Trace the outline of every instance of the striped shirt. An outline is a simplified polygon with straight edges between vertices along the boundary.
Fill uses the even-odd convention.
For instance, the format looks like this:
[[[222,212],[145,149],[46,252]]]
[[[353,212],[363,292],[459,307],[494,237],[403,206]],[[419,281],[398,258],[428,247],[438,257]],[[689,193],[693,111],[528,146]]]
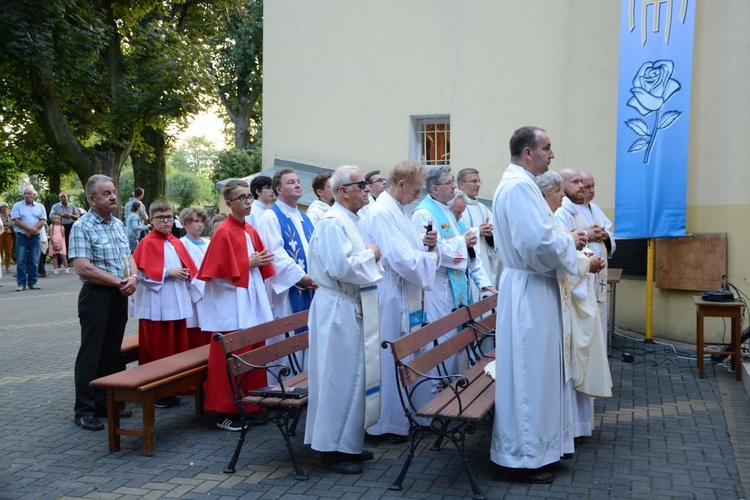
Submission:
[[[131,272],[128,263],[130,252],[128,240],[123,223],[111,214],[108,221],[99,216],[96,212],[90,210],[79,218],[72,227],[69,239],[68,258],[72,259],[80,257],[88,259],[92,264],[109,274],[127,279]]]

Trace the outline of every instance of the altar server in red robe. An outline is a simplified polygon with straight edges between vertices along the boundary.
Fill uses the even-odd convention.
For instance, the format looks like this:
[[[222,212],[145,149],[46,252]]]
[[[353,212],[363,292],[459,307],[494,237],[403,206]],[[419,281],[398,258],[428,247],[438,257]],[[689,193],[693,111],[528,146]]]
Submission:
[[[255,229],[244,220],[250,213],[253,200],[248,184],[242,180],[230,180],[223,190],[225,202],[232,212],[230,216],[216,228],[197,277],[206,282],[203,299],[198,307],[202,331],[229,332],[271,321],[273,317],[263,281],[276,274],[273,265],[274,254],[265,248]],[[216,426],[226,430],[239,431],[242,427],[237,406],[233,398],[227,375],[225,358],[218,342],[212,341],[210,349],[204,409],[221,414]],[[258,370],[246,379],[246,388],[251,389],[265,387],[267,378],[264,372]]]
[[[192,316],[192,303],[189,290],[190,279],[197,275],[197,267],[183,243],[170,233],[174,220],[174,213],[171,204],[165,200],[157,200],[150,205],[149,213],[154,229],[140,242],[135,251],[133,257],[138,268],[139,286],[134,295],[135,315],[139,320],[139,364],[144,364],[187,350],[188,344],[186,319]],[[156,407],[169,407],[180,403],[177,395],[157,400]]]

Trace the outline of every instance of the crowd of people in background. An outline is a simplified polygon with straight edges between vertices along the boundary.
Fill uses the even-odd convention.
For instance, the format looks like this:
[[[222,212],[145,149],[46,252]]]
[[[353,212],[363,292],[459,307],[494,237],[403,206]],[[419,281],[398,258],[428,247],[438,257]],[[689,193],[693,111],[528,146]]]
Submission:
[[[115,372],[129,308],[138,322],[140,364],[212,343],[212,335],[249,327],[309,309],[310,347],[298,356],[299,369],[309,371],[309,405],[304,438],[330,470],[344,474],[362,473],[361,462],[374,458],[364,442],[405,443],[411,429],[401,406],[392,358],[366,348],[368,335],[389,342],[486,296],[497,295],[496,356],[497,394],[490,457],[513,481],[552,482],[555,464],[575,451],[575,438],[592,434],[594,397],[612,396],[606,352],[606,264],[615,248],[612,224],[593,202],[595,181],[590,174],[571,169],[547,171],[554,156],[547,132],[537,127],[521,127],[510,140],[511,162],[497,187],[491,207],[478,199],[482,182],[478,169],[466,168],[454,173],[448,165],[428,167],[413,161],[399,162],[385,177],[379,169],[365,173],[353,165],[316,175],[310,187],[317,198],[305,211],[299,205],[304,189],[296,171],[284,167],[271,177],[256,174],[249,183],[236,179],[226,182],[222,194],[229,213],[208,218],[203,208],[187,207],[178,215],[170,202],[160,199],[144,207],[144,189],[136,188],[124,207],[124,223],[115,217],[120,202],[111,178],[93,175],[84,189],[91,210],[82,214],[62,192],[50,212],[49,231],[45,207],[36,201],[34,188],[24,188],[24,199],[11,207],[1,202],[0,264],[10,272],[10,247],[15,236],[17,291],[38,289],[39,263],[45,252],[52,258],[54,273],[69,273],[70,260],[83,283],[78,302],[82,341],[75,367],[75,424],[86,430],[102,430],[107,407],[104,394],[89,387],[90,381]],[[227,380],[222,351],[211,345],[204,409],[216,413],[216,426],[232,432],[244,428]],[[456,357],[445,365],[451,374],[467,369],[469,360]],[[253,389],[275,384],[277,372],[251,380]],[[424,386],[414,400],[427,402],[440,387]],[[176,394],[155,402],[166,409],[181,402]],[[409,209],[425,189],[426,193],[414,210]],[[263,424],[266,420],[260,412],[252,423]],[[203,237],[207,224],[213,237]],[[122,407],[121,418],[133,413]]]

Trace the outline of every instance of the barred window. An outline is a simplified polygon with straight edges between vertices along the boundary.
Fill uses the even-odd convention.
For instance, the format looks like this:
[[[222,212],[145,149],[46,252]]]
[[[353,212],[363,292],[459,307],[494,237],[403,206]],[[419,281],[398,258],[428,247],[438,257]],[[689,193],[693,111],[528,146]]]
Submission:
[[[411,152],[411,159],[418,161],[426,166],[441,165],[450,165],[450,115],[432,115],[430,116],[413,116],[411,120],[412,129]]]

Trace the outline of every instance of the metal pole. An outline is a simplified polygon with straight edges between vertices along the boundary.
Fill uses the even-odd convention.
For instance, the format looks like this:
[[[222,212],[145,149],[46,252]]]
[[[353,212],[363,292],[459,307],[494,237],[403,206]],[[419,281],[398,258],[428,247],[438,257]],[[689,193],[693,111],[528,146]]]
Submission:
[[[645,337],[644,341],[647,343],[653,343],[653,323],[652,319],[653,315],[653,299],[654,277],[654,258],[655,254],[654,247],[655,247],[653,239],[649,238],[648,243],[647,261],[646,304],[646,314]]]

